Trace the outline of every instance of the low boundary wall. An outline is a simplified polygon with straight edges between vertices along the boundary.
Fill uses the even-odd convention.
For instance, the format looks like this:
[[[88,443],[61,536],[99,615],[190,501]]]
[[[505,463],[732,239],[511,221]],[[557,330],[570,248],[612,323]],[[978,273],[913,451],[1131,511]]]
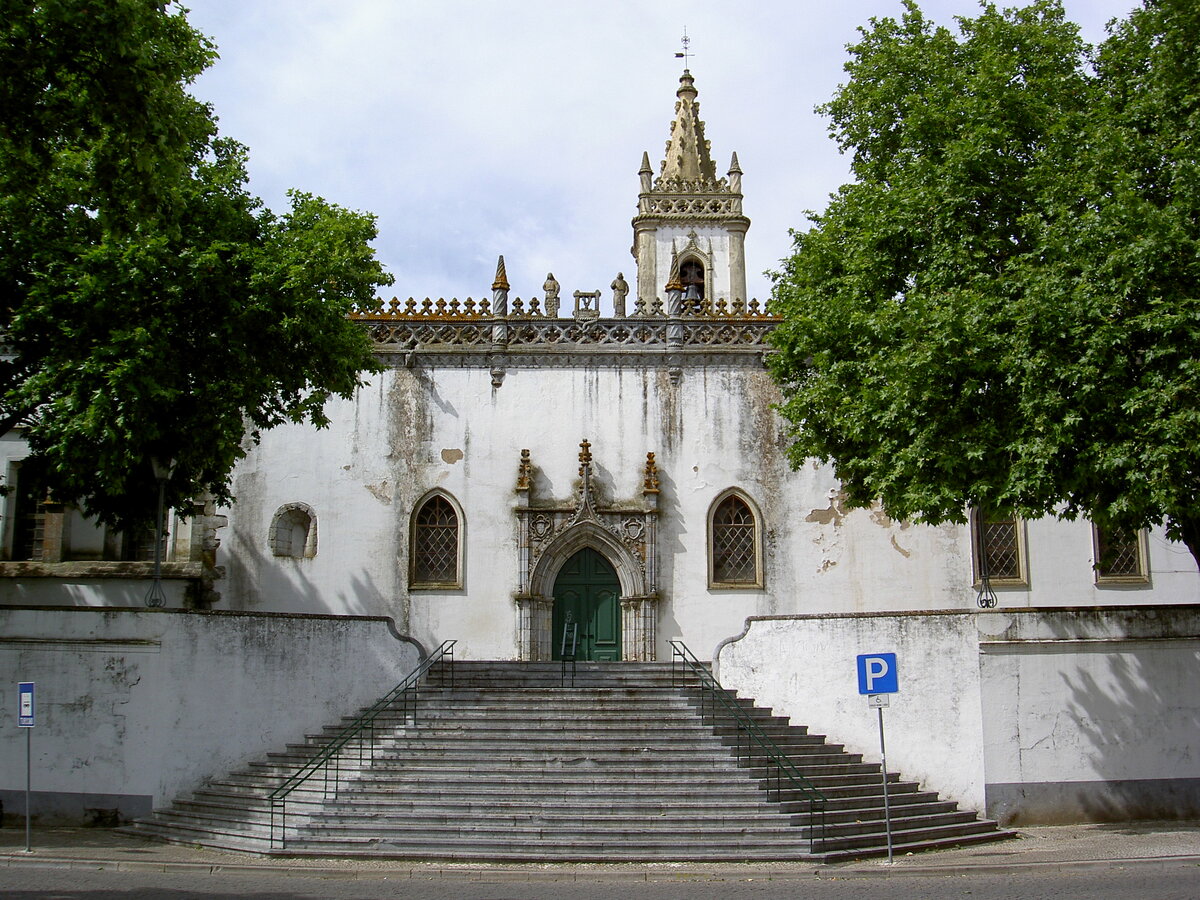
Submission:
[[[417,667],[423,651],[413,640],[398,634],[389,618],[151,609],[0,607],[0,759],[0,797],[6,813],[24,813],[26,736],[16,723],[16,682],[36,681],[37,724],[32,730],[32,813],[43,822],[85,822],[105,814],[88,811],[117,809],[120,819],[146,814],[203,783],[340,718],[386,693]]]
[[[718,647],[714,660],[721,682],[876,762],[879,758],[878,718],[857,690],[856,656],[863,653],[896,652],[900,685],[884,715],[889,768],[1008,825],[1200,818],[1200,605],[758,617],[749,619],[744,633]]]

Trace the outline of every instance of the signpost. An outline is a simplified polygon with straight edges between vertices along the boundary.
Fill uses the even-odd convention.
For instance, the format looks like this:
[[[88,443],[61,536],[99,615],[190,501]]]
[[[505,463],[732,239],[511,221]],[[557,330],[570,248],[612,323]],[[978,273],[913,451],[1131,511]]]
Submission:
[[[893,861],[893,847],[888,788],[883,711],[889,704],[889,694],[899,692],[896,653],[876,653],[872,654],[862,654],[857,657],[858,685],[860,694],[868,696],[868,708],[878,709],[879,734],[880,739],[883,791],[888,860],[890,865]]]
[[[19,682],[18,687],[18,726],[27,729],[26,734],[26,753],[27,771],[25,805],[26,829],[26,841],[25,852],[31,852],[31,737],[32,729],[35,725],[35,682]]]

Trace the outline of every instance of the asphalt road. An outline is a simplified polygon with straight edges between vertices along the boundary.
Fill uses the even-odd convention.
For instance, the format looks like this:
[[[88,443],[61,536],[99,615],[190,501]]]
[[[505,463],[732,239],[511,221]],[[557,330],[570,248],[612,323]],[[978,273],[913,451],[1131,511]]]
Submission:
[[[577,900],[584,898],[619,898],[623,900],[758,900],[762,898],[854,898],[858,900],[961,900],[1118,900],[1198,900],[1200,896],[1200,865],[1163,863],[1158,865],[1102,866],[1062,870],[1051,868],[1023,869],[1004,875],[973,873],[938,875],[894,872],[877,875],[798,874],[777,880],[672,879],[647,883],[624,880],[562,881],[538,877],[509,876],[489,882],[441,877],[427,880],[361,872],[354,876],[309,874],[116,871],[17,867],[0,870],[0,896],[7,900],[183,900],[306,900],[320,898],[347,900],[458,898],[469,900]]]

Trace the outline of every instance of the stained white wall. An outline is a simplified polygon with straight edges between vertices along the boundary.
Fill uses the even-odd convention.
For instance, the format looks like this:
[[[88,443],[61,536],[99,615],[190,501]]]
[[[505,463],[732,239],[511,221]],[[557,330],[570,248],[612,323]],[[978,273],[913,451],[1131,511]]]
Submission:
[[[973,614],[957,612],[931,613],[810,616],[751,620],[743,637],[723,645],[716,659],[716,672],[722,684],[802,724],[874,762],[880,762],[879,715],[858,692],[856,661],[858,654],[896,653],[900,692],[891,696],[884,717],[888,768],[958,801],[964,808],[984,809],[985,782],[978,646]]]
[[[630,362],[622,365],[510,367],[500,388],[493,386],[489,370],[477,367],[400,368],[383,373],[352,400],[332,405],[333,426],[324,432],[288,426],[270,431],[234,475],[236,496],[219,558],[229,576],[218,588],[235,608],[389,615],[426,644],[456,637],[465,656],[509,658],[516,653],[517,528],[515,483],[521,448],[530,448],[535,472],[533,501],[571,502],[578,475],[579,441],[589,439],[602,498],[607,501],[640,502],[646,453],[656,453],[660,480],[660,651],[668,638],[682,637],[705,659],[720,640],[739,631],[746,616],[786,612],[904,608],[916,595],[946,607],[971,603],[962,572],[969,570],[956,529],[912,527],[894,523],[878,512],[843,510],[828,467],[808,465],[793,473],[784,460],[780,423],[771,407],[778,397],[762,366],[714,363],[685,367],[680,384],[672,384],[664,368]],[[466,513],[465,581],[462,591],[407,591],[409,517],[416,502],[434,486],[452,493]],[[766,590],[709,590],[707,582],[707,515],[716,496],[729,487],[741,488],[764,514]],[[284,503],[308,503],[318,513],[319,550],[314,559],[273,558],[267,545],[271,517]]]
[[[229,575],[217,585],[229,608],[388,615],[428,645],[456,637],[465,657],[512,658],[516,652],[517,531],[515,482],[521,448],[530,448],[535,469],[534,501],[570,502],[578,474],[578,442],[588,438],[603,499],[639,503],[646,452],[656,453],[660,479],[660,657],[669,638],[683,638],[702,659],[752,615],[974,608],[968,528],[952,525],[932,527],[893,522],[881,510],[846,510],[829,466],[809,462],[793,472],[784,459],[785,437],[774,409],[778,394],[763,367],[716,358],[686,361],[677,385],[663,367],[618,358],[617,362],[590,362],[546,355],[537,365],[511,366],[497,388],[488,368],[418,357],[413,368],[392,368],[376,377],[351,400],[331,404],[329,430],[287,426],[271,430],[234,473],[235,504],[218,559]],[[1002,607],[1191,602],[1198,584],[1194,563],[1182,548],[1152,535],[1151,583],[1143,586],[1096,587],[1088,523],[1028,522],[1029,589],[999,591]],[[713,500],[729,486],[745,490],[763,513],[766,578],[765,590],[710,590],[707,584],[707,516]],[[409,517],[418,500],[435,486],[452,493],[466,513],[465,579],[462,591],[407,591]],[[291,501],[308,503],[318,514],[318,554],[312,559],[273,558],[267,540],[274,511]]]
[[[990,813],[1005,821],[1021,823],[1124,820],[1132,818],[1193,818],[1200,813],[1200,697],[1195,689],[1200,670],[1200,606],[1160,608],[1132,608],[1008,611],[979,615],[984,722],[984,747]]]
[[[876,762],[880,759],[877,715],[857,692],[856,658],[861,653],[896,652],[900,690],[884,713],[889,769],[1006,823],[1028,824],[1200,816],[1200,703],[1194,686],[1200,669],[1200,606],[1178,606],[1138,607],[782,617],[750,620],[745,634],[723,646],[715,663],[720,682]]]
[[[87,806],[118,808],[126,815],[169,803],[175,796],[312,732],[386,693],[416,667],[419,648],[396,634],[387,620],[285,615],[148,610],[0,608],[0,668],[7,676],[0,686],[0,794],[11,800],[25,788],[25,737],[15,722],[17,681],[36,681],[38,722],[32,733],[34,809],[57,810],[61,817],[78,819]],[[23,808],[23,797],[7,809]]]
[[[617,350],[605,359],[548,352],[509,367],[497,388],[488,367],[463,365],[462,357],[417,357],[413,368],[394,367],[376,376],[351,399],[331,402],[329,429],[289,425],[270,430],[235,470],[229,525],[218,530],[221,609],[389,616],[429,646],[457,637],[467,658],[512,658],[516,652],[517,531],[515,481],[521,448],[532,450],[535,501],[571,502],[577,477],[579,441],[590,439],[599,488],[606,501],[639,503],[646,452],[657,456],[660,481],[660,657],[670,638],[683,638],[702,659],[722,640],[740,631],[746,616],[973,608],[969,530],[955,525],[932,527],[893,522],[880,510],[846,510],[830,467],[810,461],[793,472],[785,461],[786,437],[773,407],[779,394],[762,366],[744,355],[683,358],[678,384],[663,366]],[[1140,585],[1096,585],[1090,524],[1041,520],[1025,523],[1029,587],[998,589],[1001,608],[1191,603],[1200,584],[1191,555],[1156,531],[1149,536],[1151,580]],[[717,590],[707,587],[707,516],[714,498],[731,486],[745,491],[763,513],[765,589]],[[435,486],[454,494],[465,513],[465,579],[460,591],[407,590],[409,522],[414,505]],[[67,563],[37,579],[1,562],[0,604],[138,605],[146,590],[137,580],[88,579],[85,563]],[[317,517],[317,556],[310,558],[275,557],[269,545],[270,521],[280,507],[297,501],[312,507]],[[0,463],[23,455],[20,441],[0,440]],[[182,604],[182,583],[168,582],[169,605]]]

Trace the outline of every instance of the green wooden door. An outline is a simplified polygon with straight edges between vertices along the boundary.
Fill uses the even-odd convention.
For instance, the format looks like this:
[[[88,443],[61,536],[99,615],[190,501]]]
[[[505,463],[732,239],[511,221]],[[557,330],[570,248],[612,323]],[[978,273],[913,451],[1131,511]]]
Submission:
[[[555,581],[552,625],[553,659],[561,659],[564,624],[578,623],[578,639],[576,658],[580,660],[616,661],[621,658],[620,586],[615,570],[601,554],[588,547],[575,554],[564,564]]]

